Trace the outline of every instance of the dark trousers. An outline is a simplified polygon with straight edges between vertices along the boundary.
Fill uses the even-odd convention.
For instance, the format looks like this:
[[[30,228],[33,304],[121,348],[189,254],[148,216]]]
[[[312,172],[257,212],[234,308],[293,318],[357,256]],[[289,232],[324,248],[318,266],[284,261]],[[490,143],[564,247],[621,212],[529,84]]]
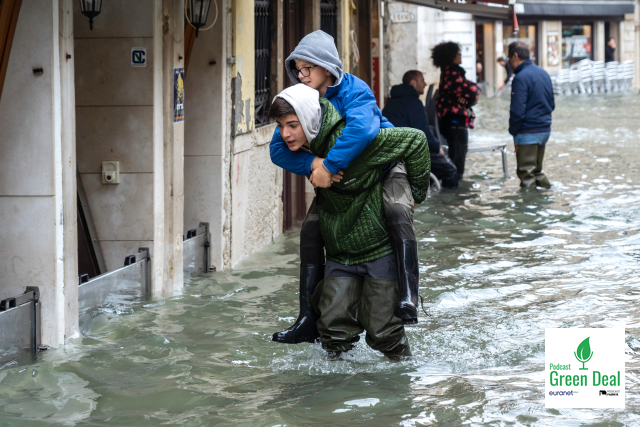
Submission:
[[[416,240],[413,224],[413,199],[404,164],[400,163],[386,175],[383,181],[383,203],[387,224],[387,228],[391,238],[395,242],[402,240]],[[300,251],[301,263],[325,265],[324,244],[320,230],[319,217],[317,210],[316,199],[314,199],[303,222],[300,237]]]
[[[460,126],[452,124],[447,124],[446,120],[441,127],[442,134],[447,141],[449,147],[449,151],[448,153],[449,157],[457,168],[458,179],[461,179],[464,173],[465,163],[468,147],[468,129],[463,126]]]
[[[457,188],[459,179],[458,174],[458,170],[450,158],[446,155],[430,152],[431,164],[431,171],[438,179],[442,181],[442,188]]]

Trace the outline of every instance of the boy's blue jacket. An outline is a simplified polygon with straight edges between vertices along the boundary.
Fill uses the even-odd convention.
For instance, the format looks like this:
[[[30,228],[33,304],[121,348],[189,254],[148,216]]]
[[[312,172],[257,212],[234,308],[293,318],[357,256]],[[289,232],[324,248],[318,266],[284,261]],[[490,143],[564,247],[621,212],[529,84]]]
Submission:
[[[552,112],[555,108],[555,104],[552,83],[548,73],[543,69],[532,63],[531,59],[527,59],[516,68],[512,86],[509,126],[509,133],[514,136],[523,133],[536,133],[547,132],[551,130]]]
[[[347,168],[351,162],[361,154],[365,148],[369,146],[381,128],[393,128],[393,126],[387,119],[383,117],[371,89],[360,79],[345,72],[339,84],[329,87],[325,96],[346,120],[346,126],[329,153],[323,164],[334,174]],[[278,127],[276,128],[270,146],[271,161],[278,166],[298,175],[309,175],[314,155],[309,153],[290,151],[286,144],[281,138]]]

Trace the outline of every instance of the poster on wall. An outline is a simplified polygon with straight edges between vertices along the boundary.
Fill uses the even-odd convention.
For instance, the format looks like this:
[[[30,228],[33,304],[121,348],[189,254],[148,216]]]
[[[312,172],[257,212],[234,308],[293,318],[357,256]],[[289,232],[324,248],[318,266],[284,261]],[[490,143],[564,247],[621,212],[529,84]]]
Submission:
[[[175,68],[174,71],[174,123],[180,122],[184,121],[184,68]]]
[[[560,59],[559,40],[558,33],[553,32],[549,32],[548,35],[547,47],[548,59],[548,66],[556,66],[560,64]]]
[[[377,101],[378,105],[380,105],[380,55],[379,38],[372,38],[372,52],[371,50],[372,58],[372,86],[374,95]]]

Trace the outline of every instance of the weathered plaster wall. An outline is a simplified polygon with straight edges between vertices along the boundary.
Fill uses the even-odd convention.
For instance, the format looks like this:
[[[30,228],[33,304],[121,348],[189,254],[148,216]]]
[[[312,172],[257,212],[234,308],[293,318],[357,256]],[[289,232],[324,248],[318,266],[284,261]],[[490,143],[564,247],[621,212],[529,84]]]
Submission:
[[[137,252],[140,246],[153,247],[153,69],[154,54],[153,39],[154,0],[139,0],[135,2],[124,0],[111,0],[94,22],[94,28],[91,32],[86,17],[82,16],[78,2],[74,2],[74,13],[76,68],[77,162],[108,271],[122,266],[125,256]],[[120,161],[121,183],[113,186],[102,184],[101,167],[104,160]],[[145,47],[147,67],[131,67],[131,51],[132,47]]]
[[[276,125],[267,125],[259,128],[254,132],[236,137],[233,142],[233,153],[231,167],[231,254],[230,264],[234,265],[243,257],[258,250],[270,242],[281,233],[282,225],[281,216],[282,170],[271,162],[269,152],[269,143]]]
[[[255,61],[254,0],[233,0],[232,5],[233,23],[232,27],[233,41],[233,57],[235,61],[232,67],[232,90],[231,94],[233,102],[232,111],[232,132],[234,136],[249,132],[254,128],[255,79]]]
[[[417,46],[418,40],[417,25],[418,6],[406,3],[389,1],[385,3],[384,30],[384,86],[387,96],[392,86],[400,84],[403,76],[406,71],[417,68],[418,64],[418,51]],[[410,22],[395,23],[391,21],[391,15],[397,12],[406,12],[413,15],[414,19]]]

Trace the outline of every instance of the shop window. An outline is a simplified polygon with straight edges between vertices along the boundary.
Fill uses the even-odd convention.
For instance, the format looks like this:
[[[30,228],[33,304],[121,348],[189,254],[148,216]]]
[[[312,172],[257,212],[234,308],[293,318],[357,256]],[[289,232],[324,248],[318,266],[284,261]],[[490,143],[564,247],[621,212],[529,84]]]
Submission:
[[[508,47],[510,43],[517,41],[525,43],[530,48],[530,58],[532,62],[538,64],[537,45],[537,25],[520,24],[518,33],[513,33],[513,25],[504,25],[503,29],[504,39],[504,51],[505,57],[508,56]]]
[[[321,24],[321,30],[327,33],[333,37],[335,42],[337,35],[337,0],[321,0],[320,4]]]
[[[255,22],[255,121],[256,127],[267,124],[267,116],[271,101],[271,12],[269,0],[255,0],[254,12]]]
[[[593,59],[592,46],[592,25],[562,25],[562,60],[563,68],[567,68],[575,63],[585,59]]]

